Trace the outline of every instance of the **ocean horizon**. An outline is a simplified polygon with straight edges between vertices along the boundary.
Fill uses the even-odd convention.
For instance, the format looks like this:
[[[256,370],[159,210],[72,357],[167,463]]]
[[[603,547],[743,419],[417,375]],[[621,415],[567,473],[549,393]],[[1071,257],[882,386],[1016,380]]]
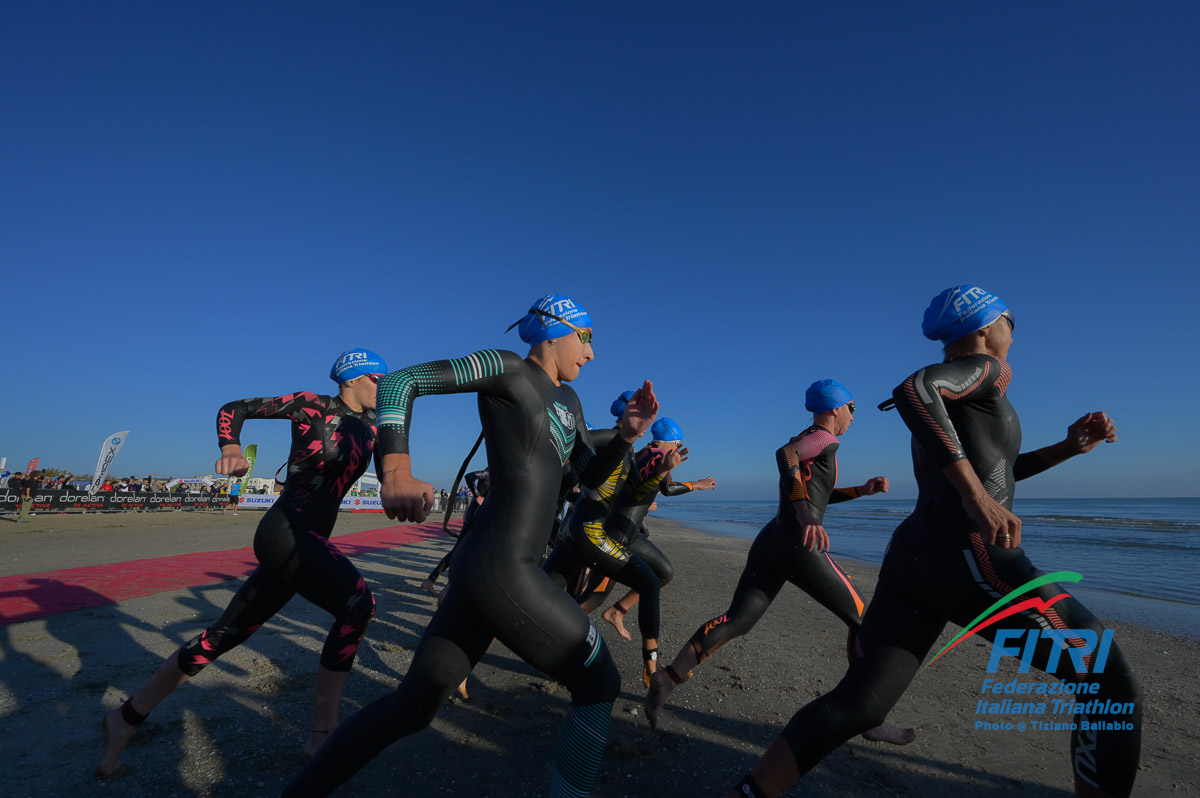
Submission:
[[[1200,498],[1089,498],[1017,499],[1013,510],[1022,520],[1022,547],[1040,569],[1047,572],[1066,570],[1080,573],[1084,579],[1068,588],[1097,614],[1200,640],[1200,585],[1193,574],[1200,552]],[[916,499],[866,497],[828,507],[825,520],[833,556],[880,564],[894,528],[911,512]],[[732,501],[685,496],[659,499],[657,515],[714,535],[751,539],[776,513],[777,500]]]

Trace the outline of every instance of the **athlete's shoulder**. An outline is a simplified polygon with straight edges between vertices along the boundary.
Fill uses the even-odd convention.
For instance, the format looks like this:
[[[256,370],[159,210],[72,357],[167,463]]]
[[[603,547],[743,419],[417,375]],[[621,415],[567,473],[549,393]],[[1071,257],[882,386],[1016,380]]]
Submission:
[[[665,458],[666,454],[664,450],[648,446],[636,453],[634,460],[634,468],[640,480],[645,481],[655,474]]]
[[[803,431],[789,441],[776,452],[777,463],[781,469],[792,466],[800,462],[811,462],[819,457],[835,455],[839,444],[838,438],[824,428],[813,426]]]
[[[917,371],[899,386],[899,390],[915,391],[917,383],[924,385],[929,393],[936,393],[946,400],[956,401],[970,397],[983,396],[997,391],[1001,394],[1005,393],[1012,374],[1008,363],[986,354],[975,354],[945,362],[931,364]]]

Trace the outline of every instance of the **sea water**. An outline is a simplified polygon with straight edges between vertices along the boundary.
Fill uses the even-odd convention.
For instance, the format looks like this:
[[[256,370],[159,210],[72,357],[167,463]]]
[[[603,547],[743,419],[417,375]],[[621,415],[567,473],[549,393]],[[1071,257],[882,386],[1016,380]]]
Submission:
[[[1156,499],[1016,499],[1013,510],[1022,520],[1022,547],[1040,569],[1047,572],[1063,570],[1079,572],[1084,579],[1068,587],[1098,615],[1121,619],[1194,638],[1200,638],[1200,582],[1195,574],[1200,561],[1200,498]],[[833,555],[880,564],[893,530],[911,511],[916,501],[871,497],[828,506],[825,521]],[[660,500],[657,515],[721,536],[752,538],[776,512],[776,502],[705,500],[693,495]]]

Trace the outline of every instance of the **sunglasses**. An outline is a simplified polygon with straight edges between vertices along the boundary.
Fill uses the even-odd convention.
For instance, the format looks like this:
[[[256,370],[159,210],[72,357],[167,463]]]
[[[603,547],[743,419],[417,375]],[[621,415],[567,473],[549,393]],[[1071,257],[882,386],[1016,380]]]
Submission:
[[[1015,331],[1015,319],[1011,311],[1007,310],[1001,314],[1001,318],[1004,318],[1008,323],[1010,327],[1010,332]]]
[[[554,319],[564,324],[576,332],[583,344],[589,344],[592,342],[593,334],[591,330],[581,328],[571,323],[565,319],[559,316],[538,308],[530,308],[528,312]],[[505,332],[511,331],[515,327],[523,321],[523,318],[508,327]]]
[[[848,402],[846,406],[853,417],[856,411],[855,403],[851,401],[852,402]]]
[[[372,383],[377,385],[380,379],[386,375],[380,374],[369,374],[365,375]]]

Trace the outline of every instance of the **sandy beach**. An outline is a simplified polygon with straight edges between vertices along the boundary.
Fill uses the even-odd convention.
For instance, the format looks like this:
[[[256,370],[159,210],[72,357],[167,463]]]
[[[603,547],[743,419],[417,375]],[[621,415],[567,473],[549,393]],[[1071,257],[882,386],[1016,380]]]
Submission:
[[[300,744],[307,732],[317,658],[329,621],[322,611],[296,598],[274,620],[163,703],[140,729],[125,754],[134,773],[119,782],[100,783],[91,775],[104,746],[99,719],[136,689],[167,655],[218,616],[240,582],[228,579],[0,626],[0,728],[12,754],[3,789],[7,796],[272,796],[300,769]],[[748,770],[797,708],[834,686],[844,672],[844,626],[800,591],[787,587],[751,634],[724,647],[675,693],[656,733],[643,718],[640,650],[596,618],[624,678],[596,796],[718,796]],[[1069,796],[1072,786],[1066,732],[975,732],[975,709],[989,648],[973,639],[920,675],[891,715],[894,722],[918,728],[918,740],[904,749],[857,740],[843,746],[788,794],[810,796],[998,796],[1018,789],[1031,796]],[[348,795],[538,796],[546,793],[552,744],[568,700],[565,692],[496,644],[469,679],[471,699],[447,704],[429,729],[391,747],[338,793]],[[250,546],[258,514],[181,513],[35,516],[28,525],[0,521],[3,549],[0,577]],[[1135,795],[1200,795],[1200,715],[1196,691],[1200,643],[1116,622],[1116,637],[1143,683],[1145,697],[1142,762]],[[441,537],[355,557],[379,605],[346,691],[343,718],[391,689],[405,671],[435,604],[418,585],[454,541]],[[663,649],[673,654],[698,625],[727,607],[750,541],[713,537],[652,516],[652,538],[674,561],[677,578],[663,593]],[[343,515],[334,536],[393,526],[382,515]],[[867,563],[844,562],[866,598],[873,592],[877,568]],[[1016,679],[1015,665],[1005,665],[997,676]]]

